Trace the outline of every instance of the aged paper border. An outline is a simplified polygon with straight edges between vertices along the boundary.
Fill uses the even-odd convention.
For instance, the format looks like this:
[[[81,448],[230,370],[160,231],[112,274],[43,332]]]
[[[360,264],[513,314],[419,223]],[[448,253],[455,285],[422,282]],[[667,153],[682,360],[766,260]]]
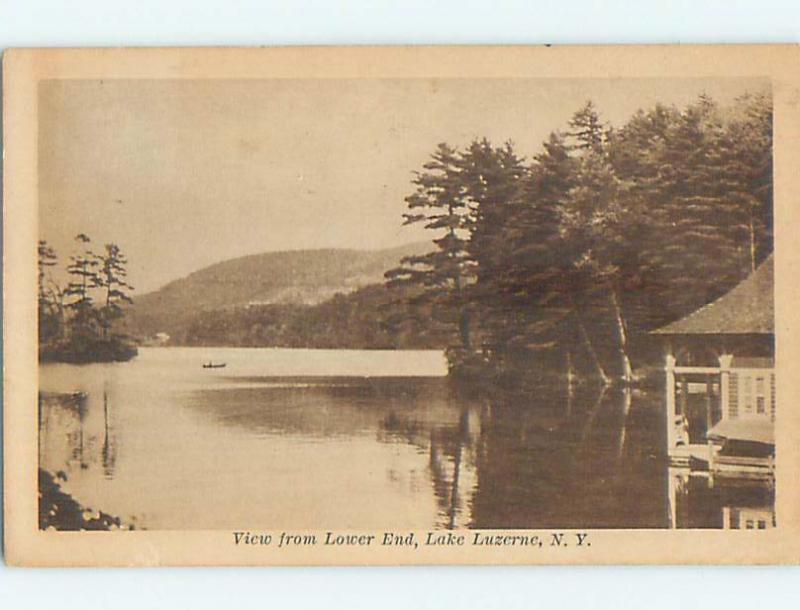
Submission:
[[[407,564],[710,564],[800,563],[800,444],[796,441],[800,428],[800,384],[796,375],[800,349],[796,304],[800,297],[800,255],[792,229],[800,226],[800,206],[796,200],[800,187],[800,47],[792,45],[707,46],[400,47],[153,48],[141,49],[21,49],[6,51],[3,64],[4,126],[4,405],[4,454],[5,552],[8,563],[16,565],[378,565]],[[544,548],[428,547],[315,547],[235,546],[231,531],[39,532],[37,521],[37,360],[35,316],[37,219],[37,87],[41,79],[145,78],[149,79],[412,78],[581,78],[768,77],[774,94],[776,303],[776,350],[778,398],[776,509],[778,526],[775,530],[590,530],[591,547]],[[529,530],[549,538],[553,530]],[[279,534],[278,528],[263,531]]]

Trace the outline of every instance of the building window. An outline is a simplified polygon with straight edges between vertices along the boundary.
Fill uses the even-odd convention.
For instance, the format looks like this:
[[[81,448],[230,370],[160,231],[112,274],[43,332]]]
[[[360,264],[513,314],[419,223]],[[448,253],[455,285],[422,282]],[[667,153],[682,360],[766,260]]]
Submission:
[[[758,414],[765,414],[766,412],[765,378],[763,377],[756,377],[756,410]]]
[[[753,382],[752,384],[753,378],[748,375],[744,375],[743,378],[744,384],[742,401],[745,413],[752,413],[753,409]]]
[[[729,399],[728,410],[729,408],[728,416],[732,418],[738,417],[739,389],[738,374],[732,372],[729,377]]]

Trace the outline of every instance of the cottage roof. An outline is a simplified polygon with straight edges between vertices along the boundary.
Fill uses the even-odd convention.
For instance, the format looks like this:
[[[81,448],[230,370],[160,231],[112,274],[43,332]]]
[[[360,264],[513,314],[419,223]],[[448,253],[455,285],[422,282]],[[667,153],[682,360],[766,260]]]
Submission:
[[[739,334],[774,334],[774,291],[773,287],[774,269],[773,255],[770,255],[752,274],[723,296],[681,319],[654,331],[653,334],[674,335]]]
[[[775,445],[774,434],[774,425],[771,421],[763,419],[733,419],[727,418],[722,420],[709,430],[706,436],[710,439],[719,440],[734,440]]]

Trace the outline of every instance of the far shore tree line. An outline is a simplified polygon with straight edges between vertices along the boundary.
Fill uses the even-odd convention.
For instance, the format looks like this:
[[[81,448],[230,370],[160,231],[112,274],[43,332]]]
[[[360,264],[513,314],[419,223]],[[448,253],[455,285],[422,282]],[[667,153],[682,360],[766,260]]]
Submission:
[[[654,342],[644,340],[647,332],[690,312],[725,293],[752,272],[772,252],[772,104],[769,95],[744,95],[725,108],[704,95],[683,109],[659,104],[636,113],[619,129],[606,126],[591,100],[576,111],[563,131],[553,132],[533,160],[522,159],[511,142],[498,146],[480,138],[462,148],[440,143],[414,179],[415,190],[406,200],[405,224],[421,224],[433,234],[431,253],[408,257],[386,275],[389,289],[414,287],[414,297],[404,304],[429,307],[436,322],[449,325],[455,338],[448,351],[452,373],[473,377],[520,378],[520,373],[548,364],[573,373],[597,376],[607,384],[616,379],[632,381],[638,353]]]
[[[65,285],[54,276],[53,270],[59,263],[56,251],[44,240],[38,242],[38,303],[39,359],[45,361],[86,362],[127,360],[136,355],[136,349],[123,334],[115,331],[124,313],[124,305],[133,303],[130,294],[133,289],[127,282],[127,260],[117,244],[107,243],[100,252],[93,252],[91,238],[82,233],[75,236],[76,252],[70,256],[64,270],[68,279]]]
[[[170,345],[340,349],[443,349],[453,340],[447,324],[438,324],[431,318],[428,307],[406,307],[396,301],[399,295],[380,284],[372,284],[347,294],[338,294],[318,304],[284,304],[278,303],[201,311],[185,322],[177,321],[166,329]],[[391,319],[398,319],[398,324],[389,323]]]

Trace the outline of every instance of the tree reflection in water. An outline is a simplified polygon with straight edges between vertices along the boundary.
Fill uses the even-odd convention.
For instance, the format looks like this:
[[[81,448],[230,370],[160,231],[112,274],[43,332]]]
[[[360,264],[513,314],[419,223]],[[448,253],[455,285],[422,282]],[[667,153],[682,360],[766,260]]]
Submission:
[[[94,396],[81,393],[59,395],[49,394],[39,394],[39,427],[40,467],[67,475],[76,470],[90,470],[99,467],[104,477],[110,479],[114,477],[117,459],[117,444],[111,419],[112,402],[109,398],[109,390],[105,385],[102,390],[102,409],[93,408]]]
[[[302,525],[303,506],[325,511],[326,527],[370,517],[382,527],[414,526],[446,528],[615,528],[712,527],[765,520],[749,509],[762,508],[762,497],[747,499],[704,489],[694,481],[680,482],[667,475],[661,392],[610,389],[558,379],[526,394],[464,397],[441,378],[230,378],[201,389],[176,392],[169,386],[145,396],[151,377],[142,375],[142,385],[121,385],[98,369],[97,382],[83,394],[43,394],[40,398],[40,466],[56,475],[62,471],[90,503],[119,513],[147,516],[145,526],[178,523],[189,498],[202,497],[206,527],[237,522],[235,497],[217,491],[230,480],[246,494],[261,494],[257,509],[271,518]],[[348,489],[372,507],[347,500]],[[328,493],[331,488],[343,494],[334,506]],[[124,446],[125,468],[121,468],[120,446]],[[677,502],[678,520],[668,506]]]
[[[459,399],[459,418],[451,424],[432,425],[429,431],[430,475],[439,510],[439,526],[450,528],[615,527],[665,527],[663,458],[660,440],[660,413],[644,393],[636,395],[632,390],[610,391],[597,387],[572,385],[560,396],[556,393],[465,401]],[[393,411],[384,421],[382,427],[420,447],[425,442],[421,422],[405,421]]]

